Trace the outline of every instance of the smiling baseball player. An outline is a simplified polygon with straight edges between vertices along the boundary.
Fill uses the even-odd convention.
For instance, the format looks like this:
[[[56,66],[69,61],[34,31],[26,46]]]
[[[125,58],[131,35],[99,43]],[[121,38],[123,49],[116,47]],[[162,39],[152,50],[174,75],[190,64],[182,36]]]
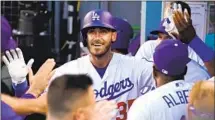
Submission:
[[[83,21],[83,27],[81,30],[82,35],[84,40],[84,44],[88,46],[90,54],[69,62],[56,69],[55,75],[52,79],[65,74],[85,74],[90,76],[93,80],[93,85],[96,101],[104,100],[104,99],[117,101],[119,110],[116,120],[127,120],[127,112],[133,101],[144,92],[147,92],[152,89],[155,85],[154,81],[152,77],[152,64],[144,60],[115,53],[111,51],[111,47],[112,43],[116,40],[117,36],[116,30],[112,23],[113,17],[109,12],[101,10],[93,10],[87,13]]]

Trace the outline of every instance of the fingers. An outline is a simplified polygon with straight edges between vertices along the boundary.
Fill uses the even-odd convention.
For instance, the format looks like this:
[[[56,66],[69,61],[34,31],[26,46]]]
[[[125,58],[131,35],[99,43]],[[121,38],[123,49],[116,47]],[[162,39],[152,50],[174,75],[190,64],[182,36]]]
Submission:
[[[192,24],[192,21],[189,14],[187,9],[185,9],[184,12],[184,17],[186,21],[189,25]]]
[[[34,62],[34,59],[30,59],[27,64],[27,67],[31,68]]]
[[[54,74],[56,70],[53,70],[48,76],[47,80],[51,80],[51,79]]]
[[[20,48],[16,48],[16,51],[18,55],[18,58],[24,61],[23,53],[22,52]]]
[[[54,67],[56,63],[55,63],[54,59],[47,59],[39,69],[37,73],[38,74],[49,74],[52,70]]]
[[[29,74],[29,79],[30,87],[32,85],[33,77],[33,72],[31,68],[32,67],[28,68]]]
[[[6,51],[5,53],[7,57],[10,62],[14,60],[13,59],[9,51]]]
[[[5,57],[7,56],[2,56],[2,59],[6,66],[10,65],[9,64],[9,62],[7,58]]]
[[[180,12],[176,12],[178,11],[174,12],[173,16],[173,20],[177,29],[179,30],[177,31],[181,31],[185,29],[187,25],[186,26],[186,22],[183,16],[183,15],[180,14]]]
[[[17,53],[16,53],[14,49],[10,50],[10,52],[11,52],[14,59],[14,60],[18,59]]]

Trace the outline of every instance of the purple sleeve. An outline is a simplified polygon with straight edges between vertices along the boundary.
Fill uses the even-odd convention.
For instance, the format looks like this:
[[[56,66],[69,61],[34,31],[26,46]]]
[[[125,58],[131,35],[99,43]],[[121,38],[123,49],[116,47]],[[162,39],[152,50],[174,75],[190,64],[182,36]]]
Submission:
[[[1,102],[1,120],[24,120],[25,116],[17,115],[10,106],[5,103],[2,101]]]
[[[32,99],[33,99],[35,98],[36,97],[31,94],[25,94],[20,98]]]
[[[214,55],[215,55],[213,50],[206,46],[206,45],[197,35],[189,44],[189,45],[200,57],[204,62],[206,62],[210,61],[214,59]]]
[[[28,86],[27,80],[25,80],[25,81],[21,83],[16,85],[17,84],[12,83],[13,88],[15,92],[15,96],[18,97],[20,97],[27,91],[29,87]]]
[[[1,102],[1,113],[2,117],[1,115],[2,120],[24,120],[26,116],[24,115],[19,115],[15,113],[11,107],[2,101]],[[25,94],[20,98],[33,99],[35,98],[33,95],[29,94]]]

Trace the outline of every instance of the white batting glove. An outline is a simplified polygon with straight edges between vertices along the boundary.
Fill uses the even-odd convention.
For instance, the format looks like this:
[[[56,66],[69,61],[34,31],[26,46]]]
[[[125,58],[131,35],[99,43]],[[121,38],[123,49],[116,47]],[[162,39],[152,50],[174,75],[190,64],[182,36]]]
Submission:
[[[118,111],[116,103],[117,102],[104,100],[102,101],[97,102],[94,108],[93,113],[94,111],[93,118],[92,120],[110,120],[116,117]]]
[[[169,23],[166,18],[165,22],[164,20],[163,26],[165,27],[165,31],[169,33],[169,34],[172,38],[176,39],[175,36],[172,35],[172,33],[180,34],[179,33],[177,29],[173,20],[173,12],[175,11],[182,12],[182,8],[180,4],[178,4],[174,3],[173,5],[173,9],[171,8],[167,9],[166,13],[165,14],[169,20]],[[187,21],[187,20],[186,16],[184,16],[186,21]],[[187,12],[187,9],[185,9],[184,12]]]
[[[27,66],[24,60],[23,54],[20,48],[16,48],[15,50],[13,49],[9,51],[11,52],[7,51],[6,51],[4,56],[2,56],[2,59],[5,64],[7,67],[13,83],[15,83],[15,85],[19,84],[25,81],[26,79],[26,77],[28,73],[29,67],[30,69],[34,61],[34,59],[30,59],[27,64]],[[7,55],[7,59],[6,57]]]

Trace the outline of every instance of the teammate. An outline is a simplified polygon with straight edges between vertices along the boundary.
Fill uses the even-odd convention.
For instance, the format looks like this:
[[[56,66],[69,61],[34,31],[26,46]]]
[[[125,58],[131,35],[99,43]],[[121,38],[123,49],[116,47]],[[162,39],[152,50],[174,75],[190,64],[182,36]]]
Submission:
[[[191,15],[191,11],[189,6],[187,3],[180,1],[174,1],[168,6],[167,5],[166,11],[169,11],[164,13],[168,13],[165,17],[164,15],[165,19],[167,16],[167,20],[164,25],[165,25],[165,29],[169,34],[170,35],[175,37],[179,39],[184,43],[189,45],[197,54],[203,61],[205,66],[212,77],[215,73],[214,69],[215,67],[214,60],[215,58],[214,51],[208,47],[204,43],[197,35],[195,30],[192,24]],[[183,14],[182,12],[183,10]]]
[[[184,77],[187,71],[187,63],[191,60],[188,56],[188,46],[180,41],[172,40],[171,39],[162,41],[156,48],[153,56],[154,60],[153,73],[156,83],[157,88],[153,91],[149,92],[144,95],[137,98],[132,105],[128,113],[128,120],[181,120],[185,118],[186,112],[186,106],[188,102],[188,93],[192,86],[192,84],[184,81]],[[168,53],[168,57],[162,56]]]
[[[113,17],[109,12],[101,10],[92,10],[86,14],[83,23],[83,27],[81,31],[85,42],[88,46],[90,54],[73,61],[66,63],[60,67],[56,69],[55,75],[52,79],[65,74],[86,74],[90,76],[93,80],[93,85],[96,101],[105,100],[103,99],[111,100],[115,100],[118,104],[119,112],[116,118],[118,120],[127,120],[127,110],[131,105],[134,99],[141,95],[141,89],[149,88],[145,90],[150,90],[155,86],[154,81],[152,77],[152,63],[148,63],[147,61],[140,59],[136,59],[132,57],[127,56],[112,52],[111,49],[112,42],[116,41],[117,36],[117,32],[112,23]]]
[[[214,109],[214,97],[215,99],[214,90],[214,77],[213,80],[204,81],[200,81],[196,83],[195,84],[192,89],[190,93],[189,94],[188,116],[187,120],[214,120],[215,116],[214,115],[215,110]]]
[[[46,108],[46,100],[45,95],[41,96],[40,95],[44,90],[46,87],[48,83],[48,79],[49,81],[52,75],[53,75],[52,70],[55,65],[55,63],[53,59],[48,59],[40,68],[36,74],[34,76],[32,72],[30,72],[29,76],[29,80],[31,84],[29,88],[24,95],[23,94],[21,98],[12,97],[4,94],[1,94],[1,105],[2,109],[1,114],[2,115],[1,118],[3,120],[24,120],[25,116],[34,113],[41,113],[45,114],[45,112],[48,110],[43,109]],[[46,111],[44,112],[40,112],[42,111]]]
[[[115,115],[110,113],[117,107],[115,103],[114,102],[102,101],[95,104],[94,92],[92,87],[93,83],[91,78],[85,75],[65,75],[58,77],[53,81],[49,87],[48,96],[48,109],[47,120],[109,120],[113,117]]]
[[[157,45],[159,45],[159,43],[163,40],[170,38],[171,38],[165,30],[165,27],[163,25],[165,21],[165,19],[163,19],[160,24],[158,29],[150,32],[150,33],[158,36],[158,39],[156,40],[150,40],[142,44],[135,56],[135,57],[139,58],[143,58],[149,60],[149,61],[153,61],[153,54]],[[192,48],[188,47],[189,52],[189,56],[192,60],[196,62],[200,65],[204,67],[205,67],[203,62],[201,58],[194,52]]]
[[[16,42],[12,37],[12,30],[10,25],[6,18],[1,16],[1,43],[2,67],[1,69],[2,75],[1,81],[2,85],[2,89],[1,87],[2,93],[8,94],[13,96],[14,95],[18,97],[22,96],[26,91],[28,88],[28,83],[26,79],[26,77],[28,73],[28,68],[32,68],[31,67],[34,61],[33,59],[30,59],[28,63],[26,64],[23,57],[22,51],[18,48],[15,47],[17,47],[17,43]]]
[[[113,52],[121,53],[122,54],[127,55],[128,53],[128,49],[130,41],[130,40],[133,36],[133,30],[130,24],[124,19],[116,17],[112,18],[114,19],[113,22],[114,26],[117,31],[117,37],[115,42],[113,43],[112,44],[111,48]]]
[[[205,80],[209,78],[210,78],[210,76],[206,68],[201,66],[202,64],[204,67],[204,64],[197,54],[188,46],[189,58],[193,59],[188,63],[188,70],[186,75],[185,76],[185,81],[188,82],[194,82],[200,78],[204,78]],[[165,20],[161,21],[160,26],[158,30],[152,31],[152,34],[158,34],[158,36],[159,36],[157,40],[152,40],[148,41],[141,45],[140,49],[138,51],[135,56],[137,58],[145,59],[152,62],[154,61],[153,59],[153,55],[155,51],[156,45],[157,47],[160,43],[160,42],[165,40],[171,36],[166,35],[169,33],[165,32],[165,28],[162,26],[164,22],[164,21]],[[191,74],[193,75],[188,75]]]

